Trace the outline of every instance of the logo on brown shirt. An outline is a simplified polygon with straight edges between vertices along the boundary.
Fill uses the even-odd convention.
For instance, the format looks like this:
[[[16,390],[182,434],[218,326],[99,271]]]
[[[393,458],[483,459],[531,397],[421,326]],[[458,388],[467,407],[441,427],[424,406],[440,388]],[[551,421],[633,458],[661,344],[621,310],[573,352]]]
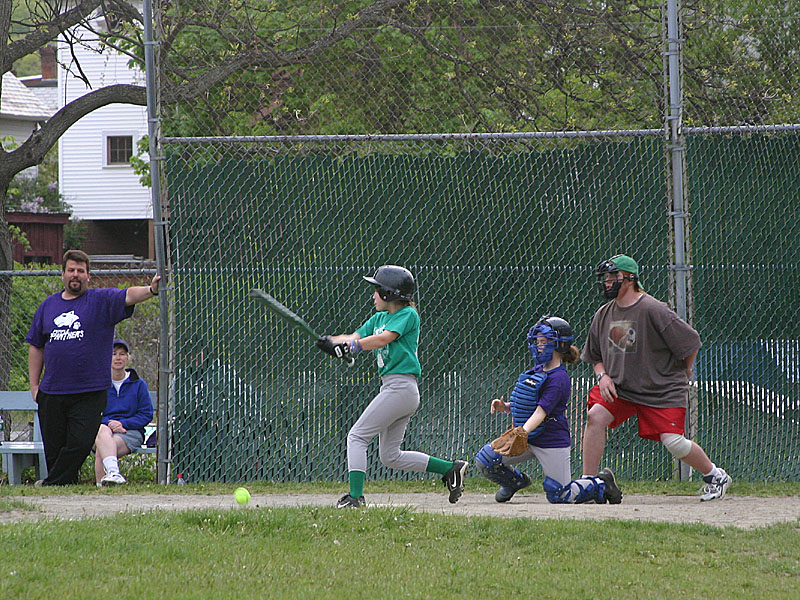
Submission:
[[[621,352],[635,352],[636,334],[635,323],[632,321],[611,321],[608,339],[612,347]]]

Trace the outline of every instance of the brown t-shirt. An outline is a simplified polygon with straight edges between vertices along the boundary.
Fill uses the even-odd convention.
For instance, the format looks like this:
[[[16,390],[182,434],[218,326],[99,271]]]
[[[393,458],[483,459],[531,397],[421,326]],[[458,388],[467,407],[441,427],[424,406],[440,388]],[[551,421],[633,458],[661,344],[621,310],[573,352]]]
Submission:
[[[686,407],[688,385],[685,358],[701,347],[699,334],[664,303],[644,294],[636,303],[628,307],[620,307],[614,299],[598,309],[594,317],[580,358],[593,365],[602,361],[606,372],[612,379],[620,397],[631,402],[660,408],[675,407]]]

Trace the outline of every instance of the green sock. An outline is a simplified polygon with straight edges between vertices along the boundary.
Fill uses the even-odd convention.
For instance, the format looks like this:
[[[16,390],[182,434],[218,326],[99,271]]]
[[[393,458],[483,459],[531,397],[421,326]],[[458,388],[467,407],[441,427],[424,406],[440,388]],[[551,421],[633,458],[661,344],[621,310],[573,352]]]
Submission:
[[[428,463],[426,470],[428,472],[432,472],[444,475],[452,468],[454,464],[453,462],[444,460],[431,456]]]
[[[359,471],[349,471],[350,496],[354,498],[358,498],[363,496],[363,492],[365,479],[365,472]]]

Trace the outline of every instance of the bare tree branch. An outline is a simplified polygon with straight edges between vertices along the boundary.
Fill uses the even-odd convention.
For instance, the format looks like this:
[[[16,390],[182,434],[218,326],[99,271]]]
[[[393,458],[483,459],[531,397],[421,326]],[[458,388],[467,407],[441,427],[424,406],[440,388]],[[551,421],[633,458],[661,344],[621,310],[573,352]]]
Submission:
[[[83,22],[101,5],[101,0],[81,0],[72,8],[63,13],[58,15],[52,20],[46,23],[41,23],[35,31],[23,37],[8,44],[3,53],[3,58],[0,64],[3,73],[7,72],[15,62],[27,55],[35,52],[41,47],[52,41],[57,40],[62,33]]]

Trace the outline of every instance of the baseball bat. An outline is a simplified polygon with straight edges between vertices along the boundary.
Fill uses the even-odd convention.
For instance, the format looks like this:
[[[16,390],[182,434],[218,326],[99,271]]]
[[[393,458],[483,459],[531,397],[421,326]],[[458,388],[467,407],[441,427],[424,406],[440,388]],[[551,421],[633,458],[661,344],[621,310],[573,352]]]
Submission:
[[[272,296],[269,294],[259,289],[252,289],[249,295],[258,302],[262,304],[271,312],[285,321],[292,326],[296,328],[302,333],[315,340],[321,337],[308,323]],[[344,360],[348,366],[353,366],[355,359],[351,356],[345,356]]]

